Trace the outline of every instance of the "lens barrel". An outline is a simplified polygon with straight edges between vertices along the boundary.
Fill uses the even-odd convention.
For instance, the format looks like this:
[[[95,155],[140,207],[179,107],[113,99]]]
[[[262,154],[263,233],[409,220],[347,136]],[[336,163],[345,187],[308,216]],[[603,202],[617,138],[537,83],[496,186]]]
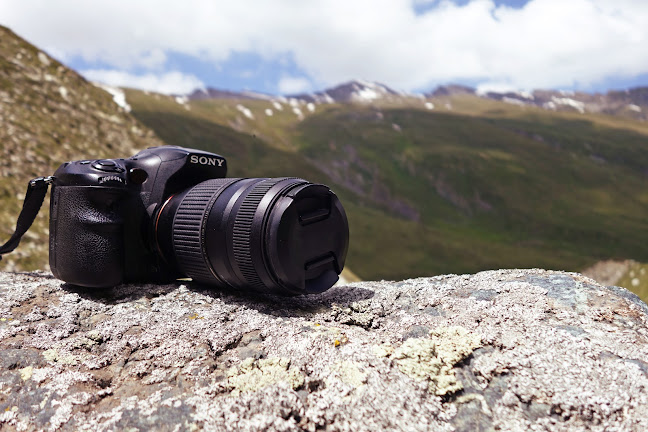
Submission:
[[[322,292],[331,287],[337,280],[343,268],[348,247],[349,228],[345,212],[337,197],[328,187],[296,178],[220,178],[205,181],[169,198],[159,211],[155,221],[155,236],[159,250],[166,262],[176,268],[178,272],[199,282],[238,289],[286,295],[293,295]]]

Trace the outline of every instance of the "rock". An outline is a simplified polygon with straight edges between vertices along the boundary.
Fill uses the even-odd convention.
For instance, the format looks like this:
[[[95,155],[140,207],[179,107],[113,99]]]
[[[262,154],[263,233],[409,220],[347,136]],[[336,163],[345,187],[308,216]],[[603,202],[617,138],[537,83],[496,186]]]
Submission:
[[[239,294],[194,284],[128,285],[102,291],[83,289],[62,283],[46,273],[0,273],[0,427],[4,430],[261,430],[282,431],[326,429],[344,431],[404,430],[475,431],[504,430],[609,430],[648,431],[648,306],[627,290],[616,287],[604,287],[579,274],[534,270],[500,270],[460,276],[451,275],[394,282],[363,282],[333,288],[323,294],[293,298]]]

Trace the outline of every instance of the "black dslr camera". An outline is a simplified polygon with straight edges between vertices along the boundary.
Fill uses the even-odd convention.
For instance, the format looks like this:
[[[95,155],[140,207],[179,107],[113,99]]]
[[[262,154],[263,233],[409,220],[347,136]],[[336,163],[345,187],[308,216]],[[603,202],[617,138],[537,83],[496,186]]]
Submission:
[[[89,287],[109,287],[125,282],[163,282],[186,277],[202,283],[286,295],[323,292],[334,284],[343,268],[348,247],[348,223],[344,209],[336,196],[328,187],[296,178],[225,178],[227,162],[222,156],[198,150],[169,146],[148,148],[128,159],[83,160],[64,163],[54,174],[50,220],[50,267],[56,277],[72,284]]]

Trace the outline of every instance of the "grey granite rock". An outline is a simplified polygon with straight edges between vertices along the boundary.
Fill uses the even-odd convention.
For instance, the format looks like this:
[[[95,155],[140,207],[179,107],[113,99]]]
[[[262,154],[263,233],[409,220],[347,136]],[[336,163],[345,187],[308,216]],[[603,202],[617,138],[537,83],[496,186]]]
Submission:
[[[538,270],[504,270],[459,276],[454,275],[397,282],[366,282],[333,288],[323,294],[296,298],[256,297],[217,290],[193,284],[124,286],[106,291],[86,290],[64,284],[45,273],[16,274],[0,272],[0,429],[9,430],[109,431],[114,430],[306,430],[365,431],[386,430],[491,431],[545,430],[648,431],[648,307],[624,289],[603,287],[582,275]]]

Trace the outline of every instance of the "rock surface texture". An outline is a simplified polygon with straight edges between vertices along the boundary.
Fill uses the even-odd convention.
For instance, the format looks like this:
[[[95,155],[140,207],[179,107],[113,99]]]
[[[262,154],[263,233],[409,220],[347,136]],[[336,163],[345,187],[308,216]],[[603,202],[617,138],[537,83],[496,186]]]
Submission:
[[[454,275],[394,282],[366,282],[333,288],[323,294],[298,298],[252,297],[195,285],[127,285],[108,291],[90,291],[67,285],[44,273],[0,273],[0,430],[246,430],[437,431],[542,430],[648,431],[648,307],[626,289],[600,286],[583,275],[539,270],[503,270],[460,276]]]

